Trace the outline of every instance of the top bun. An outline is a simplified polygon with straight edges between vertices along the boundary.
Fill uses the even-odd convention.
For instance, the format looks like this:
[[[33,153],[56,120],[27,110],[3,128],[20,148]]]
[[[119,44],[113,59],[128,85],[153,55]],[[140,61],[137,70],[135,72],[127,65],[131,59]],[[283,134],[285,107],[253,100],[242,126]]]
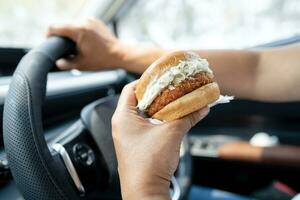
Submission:
[[[136,91],[135,91],[137,99],[139,102],[141,100],[143,96],[148,85],[154,76],[155,77],[160,77],[163,73],[165,70],[178,64],[179,64],[179,62],[183,60],[187,60],[188,58],[197,57],[198,57],[195,53],[186,51],[177,51],[164,56],[163,56],[151,64],[146,70],[140,78],[136,87]]]

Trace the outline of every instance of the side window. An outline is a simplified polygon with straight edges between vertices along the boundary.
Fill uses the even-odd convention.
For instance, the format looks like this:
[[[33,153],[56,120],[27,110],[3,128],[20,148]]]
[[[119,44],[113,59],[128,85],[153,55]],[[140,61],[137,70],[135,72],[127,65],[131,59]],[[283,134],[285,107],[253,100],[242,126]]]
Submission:
[[[0,47],[31,47],[40,43],[45,37],[45,33],[49,24],[53,23],[62,22],[74,18],[78,13],[81,8],[88,0],[71,0],[73,1],[65,0],[20,0],[12,1],[2,0],[0,3]]]
[[[120,22],[119,26],[120,38],[133,43],[153,44],[168,48],[245,48],[268,42],[293,36],[300,33],[300,0],[263,0],[254,0],[250,1],[246,0],[153,0],[140,0]]]

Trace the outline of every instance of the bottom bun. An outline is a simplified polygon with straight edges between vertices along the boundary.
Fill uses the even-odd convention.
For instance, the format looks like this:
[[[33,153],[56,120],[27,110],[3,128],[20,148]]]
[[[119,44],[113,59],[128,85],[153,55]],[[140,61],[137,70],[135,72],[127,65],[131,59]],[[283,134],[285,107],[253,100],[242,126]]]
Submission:
[[[201,87],[181,97],[170,103],[163,108],[152,116],[152,118],[153,118],[164,121],[170,121],[178,119],[198,110],[217,100],[218,99],[220,95],[220,91],[217,83],[213,81],[213,83],[208,84]]]

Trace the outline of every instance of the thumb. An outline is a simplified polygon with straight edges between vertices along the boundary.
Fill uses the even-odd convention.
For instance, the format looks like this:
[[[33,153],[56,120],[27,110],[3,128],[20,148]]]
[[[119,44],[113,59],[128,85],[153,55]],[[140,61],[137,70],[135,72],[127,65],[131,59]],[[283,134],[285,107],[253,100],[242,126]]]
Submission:
[[[62,70],[77,69],[81,67],[84,67],[82,66],[81,65],[81,54],[80,56],[79,54],[74,57],[70,58],[62,58],[56,61],[56,65],[58,68]]]
[[[120,96],[117,108],[118,110],[130,107],[135,107],[137,104],[137,100],[135,94],[135,89],[137,82],[138,81],[133,81],[125,86],[122,91]]]
[[[74,62],[70,59],[67,59],[63,58],[56,61],[56,66],[61,70],[67,70],[76,68],[76,66]]]

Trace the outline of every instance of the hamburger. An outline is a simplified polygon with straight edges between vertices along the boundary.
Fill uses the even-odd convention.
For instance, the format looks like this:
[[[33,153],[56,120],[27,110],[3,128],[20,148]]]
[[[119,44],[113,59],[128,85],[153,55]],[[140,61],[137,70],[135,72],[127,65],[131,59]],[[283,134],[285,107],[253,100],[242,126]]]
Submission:
[[[218,85],[214,80],[214,75],[210,68],[207,60],[203,59],[193,52],[179,51],[181,52],[174,52],[160,58],[152,64],[149,67],[142,75],[137,84],[135,93],[138,101],[138,109],[150,117],[156,119],[164,121],[171,121],[185,116],[204,107],[218,99],[220,95],[220,91]]]

